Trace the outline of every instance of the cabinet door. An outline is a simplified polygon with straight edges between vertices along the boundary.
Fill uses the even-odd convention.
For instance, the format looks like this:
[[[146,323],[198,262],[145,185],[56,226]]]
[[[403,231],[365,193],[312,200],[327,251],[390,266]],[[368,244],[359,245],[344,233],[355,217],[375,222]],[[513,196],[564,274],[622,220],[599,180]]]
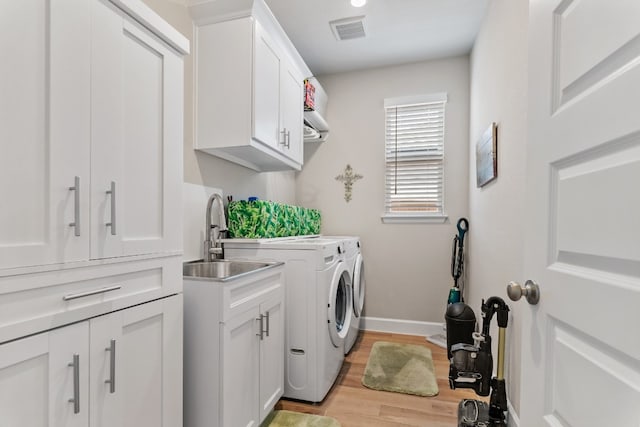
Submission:
[[[56,1],[42,0],[38,1],[0,1],[0,46],[4,59],[0,64],[0,191],[3,206],[0,210],[0,268],[6,268],[57,263],[88,259],[88,233],[89,145],[90,141],[89,118],[89,89],[90,22],[88,3],[83,0]],[[80,184],[78,190],[69,190],[74,187],[76,175]]]
[[[259,307],[255,306],[233,317],[222,326],[222,346],[223,356],[221,362],[221,366],[223,382],[221,395],[223,412],[220,426],[245,426],[250,427],[259,425],[259,359],[260,345],[258,319],[260,314]]]
[[[123,425],[123,410],[122,371],[122,328],[123,312],[116,312],[108,315],[98,317],[90,320],[90,351],[91,359],[90,374],[91,418],[90,427],[98,427],[119,426]]]
[[[182,172],[182,60],[164,44],[105,0],[92,0],[91,119],[92,126],[91,177],[92,230],[91,257],[98,258],[179,250],[181,246],[180,212]]]
[[[81,323],[0,345],[0,426],[55,427],[87,427],[89,418],[88,383],[88,323]],[[77,355],[78,368],[68,365],[74,361],[74,355]],[[77,409],[72,402],[68,399],[78,399]],[[77,386],[74,390],[74,376],[77,376]]]
[[[91,319],[91,408],[91,427],[109,427],[114,426],[137,427],[179,426],[182,422],[182,296],[178,295],[138,306],[97,318]]]
[[[282,286],[271,297],[261,304],[260,311],[264,316],[265,328],[268,332],[260,343],[260,423],[269,414],[283,393],[284,387],[284,321],[283,298]]]
[[[90,408],[89,393],[89,368],[90,364],[89,349],[89,325],[87,321],[53,330],[49,333],[50,365],[49,388],[49,396],[51,420],[51,426],[84,427],[88,425]]]
[[[280,57],[273,44],[260,24],[256,21],[255,26],[254,65],[254,93],[253,97],[254,107],[253,135],[255,139],[279,151],[284,139],[280,132],[279,112],[280,108]]]
[[[303,99],[303,80],[291,65],[282,69],[281,79],[282,91],[281,96],[282,118],[282,128],[286,136],[284,153],[293,160],[301,164],[303,163],[303,114],[304,110]]]

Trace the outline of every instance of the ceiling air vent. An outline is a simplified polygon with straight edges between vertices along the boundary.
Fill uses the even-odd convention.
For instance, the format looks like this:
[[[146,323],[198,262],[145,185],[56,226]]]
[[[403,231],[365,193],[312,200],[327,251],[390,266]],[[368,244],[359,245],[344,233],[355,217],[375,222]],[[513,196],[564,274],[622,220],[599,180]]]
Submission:
[[[358,17],[353,17],[330,21],[329,23],[336,39],[340,41],[366,37],[365,36],[364,21],[365,16],[356,16]]]

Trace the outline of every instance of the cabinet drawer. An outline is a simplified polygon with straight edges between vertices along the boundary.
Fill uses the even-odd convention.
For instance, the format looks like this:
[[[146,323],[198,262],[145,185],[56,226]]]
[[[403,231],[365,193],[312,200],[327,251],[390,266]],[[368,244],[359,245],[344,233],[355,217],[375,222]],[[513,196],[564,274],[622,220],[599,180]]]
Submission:
[[[222,317],[226,320],[250,308],[259,304],[265,299],[274,291],[283,291],[284,287],[283,269],[281,266],[267,270],[259,275],[252,277],[250,281],[242,281],[224,288],[222,294]]]
[[[30,274],[0,277],[0,343],[6,341],[138,304],[182,291],[181,268],[181,257],[171,257],[113,263]]]

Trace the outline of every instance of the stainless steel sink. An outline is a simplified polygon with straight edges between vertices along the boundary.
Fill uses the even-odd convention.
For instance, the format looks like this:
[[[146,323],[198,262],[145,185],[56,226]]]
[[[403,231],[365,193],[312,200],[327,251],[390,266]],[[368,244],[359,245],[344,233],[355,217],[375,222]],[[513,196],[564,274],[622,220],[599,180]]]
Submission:
[[[219,259],[211,262],[198,261],[183,263],[183,277],[219,281],[224,281],[233,279],[255,272],[276,266],[282,264],[281,262],[263,262]]]

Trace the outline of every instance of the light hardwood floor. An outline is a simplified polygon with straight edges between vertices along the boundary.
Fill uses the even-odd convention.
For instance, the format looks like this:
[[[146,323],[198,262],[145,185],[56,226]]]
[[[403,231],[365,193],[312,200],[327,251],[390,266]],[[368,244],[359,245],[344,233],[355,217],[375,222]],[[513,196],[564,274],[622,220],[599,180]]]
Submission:
[[[465,398],[479,398],[472,390],[450,390],[448,383],[448,375],[449,363],[446,357],[446,350],[426,341],[425,337],[364,331],[360,335],[354,347],[346,359],[336,382],[323,402],[315,404],[283,399],[276,405],[276,409],[282,409],[313,414],[330,416],[336,419],[345,427],[377,427],[410,426],[448,427],[457,427],[457,408],[459,401]],[[422,397],[368,389],[360,383],[372,345],[377,341],[385,341],[423,345],[431,349],[440,393],[434,397]]]

